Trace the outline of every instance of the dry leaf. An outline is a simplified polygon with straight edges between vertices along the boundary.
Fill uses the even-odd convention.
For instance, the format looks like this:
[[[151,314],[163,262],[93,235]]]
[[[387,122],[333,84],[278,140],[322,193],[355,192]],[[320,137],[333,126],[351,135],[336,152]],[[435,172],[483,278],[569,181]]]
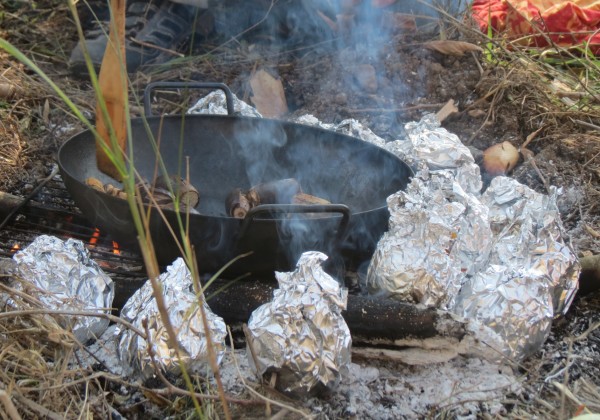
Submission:
[[[445,40],[439,40],[427,42],[423,44],[425,48],[439,52],[446,55],[451,55],[460,56],[464,55],[464,53],[472,51],[483,51],[481,47],[471,43],[461,41]]]
[[[458,112],[459,111],[455,104],[453,99],[450,99],[436,114],[437,119],[440,123],[442,122],[448,117],[453,114]]]
[[[253,96],[250,99],[257,109],[264,117],[275,118],[282,116],[288,112],[288,108],[282,83],[280,79],[276,79],[265,70],[261,69],[252,75],[249,82],[251,87]]]
[[[473,118],[479,118],[484,116],[488,113],[486,111],[479,109],[474,109],[469,111],[468,110],[468,115]]]

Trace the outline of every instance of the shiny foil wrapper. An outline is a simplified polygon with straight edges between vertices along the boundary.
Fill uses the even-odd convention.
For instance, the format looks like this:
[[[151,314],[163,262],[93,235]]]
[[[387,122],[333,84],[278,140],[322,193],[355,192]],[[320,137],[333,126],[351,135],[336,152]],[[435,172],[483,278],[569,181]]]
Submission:
[[[412,122],[405,125],[405,130],[408,135],[408,139],[386,143],[385,148],[399,157],[416,170],[420,169],[419,164],[424,163],[431,171],[442,170],[452,170],[456,180],[466,193],[475,194],[480,192],[482,185],[479,166],[475,162],[470,150],[462,144],[459,138],[442,127],[434,114],[427,114],[418,122]]]
[[[488,210],[476,197],[465,192],[455,180],[452,171],[422,171],[415,176],[405,191],[400,191],[388,198],[388,208],[390,212],[389,229],[380,240],[369,267],[366,280],[366,285],[370,294],[446,309],[451,308],[460,288],[468,275],[477,273],[485,264],[492,245],[492,233],[487,220]]]
[[[497,176],[483,195],[482,200],[489,208],[490,225],[494,233],[495,246],[489,258],[489,266],[468,281],[460,292],[454,312],[466,318],[477,319],[503,337],[505,346],[499,351],[515,360],[521,360],[538,350],[549,334],[553,319],[566,313],[577,291],[580,267],[576,257],[564,240],[563,230],[556,202],[558,192],[555,188],[550,196],[540,194],[510,178]]]
[[[181,359],[189,372],[204,374],[209,367],[208,342],[199,305],[200,300],[193,291],[191,274],[183,259],[179,258],[157,279],[162,288],[162,294],[171,322],[177,334]],[[150,342],[158,368],[165,372],[175,375],[180,375],[180,360],[175,349],[171,348],[168,335],[154,298],[151,282],[148,280],[127,302],[121,312],[121,317],[144,332],[143,321],[147,321],[150,337]],[[148,350],[148,342],[129,329],[120,326],[117,330],[119,358],[125,370],[133,371],[144,378],[149,378],[155,373]],[[210,331],[211,342],[219,364],[223,356],[225,348],[226,326],[222,318],[214,314],[204,302],[204,311]]]
[[[385,145],[385,140],[374,133],[367,127],[358,121],[353,119],[347,119],[337,124],[328,124],[322,122],[311,114],[305,114],[294,119],[294,122],[301,124],[319,127],[357,138],[361,139],[367,142],[383,148]]]
[[[72,238],[65,241],[52,236],[40,235],[29,246],[18,252],[13,256],[16,266],[14,270],[17,276],[29,283],[16,282],[15,287],[38,299],[47,309],[106,313],[110,313],[114,296],[114,283],[91,258],[83,242]],[[63,326],[71,328],[74,335],[82,343],[100,336],[109,324],[109,320],[98,317],[76,315],[63,317]]]
[[[189,114],[227,115],[226,97],[223,91],[219,90],[215,90],[204,97],[199,99],[187,112]],[[233,103],[234,111],[238,115],[252,117],[262,117],[262,115],[253,107],[238,98],[233,93]]]
[[[333,124],[324,123],[317,118],[311,114],[307,114],[296,117],[293,121],[297,123],[306,125],[319,127],[324,129],[333,130],[335,129],[335,125]]]
[[[340,312],[346,308],[347,300],[347,289],[340,287],[337,281],[325,272],[320,265],[328,258],[320,252],[306,252],[300,257],[295,271],[287,273],[275,272],[280,287],[275,290],[272,301],[257,308],[252,314],[248,323],[248,355],[250,362],[260,374],[270,378],[270,373],[277,372],[276,387],[281,391],[298,397],[317,393],[325,389],[332,390],[339,384],[341,377],[346,371],[351,360],[351,337],[349,329]]]
[[[578,289],[578,280],[581,269],[576,256],[569,245],[564,241],[565,236],[557,204],[558,189],[553,188],[550,196],[538,193],[508,177],[495,177],[481,199],[490,209],[490,223],[495,235],[496,245],[490,259],[491,264],[507,264],[512,267],[525,267],[535,272],[546,285],[552,297],[553,312],[556,316],[565,315]]]
[[[502,340],[498,349],[498,342],[492,344],[484,341],[483,345],[492,345],[499,355],[503,355],[513,360],[519,361],[536,352],[543,344],[549,335],[553,318],[552,300],[542,277],[533,268],[525,269],[519,269],[513,266],[490,265],[486,270],[476,275],[466,283],[457,298],[454,312],[468,319],[475,319],[494,331]]]
[[[334,130],[339,133],[359,138],[367,142],[383,148],[385,145],[385,140],[373,133],[369,128],[365,126],[361,123],[356,120],[350,119],[346,119],[341,122],[335,126]]]

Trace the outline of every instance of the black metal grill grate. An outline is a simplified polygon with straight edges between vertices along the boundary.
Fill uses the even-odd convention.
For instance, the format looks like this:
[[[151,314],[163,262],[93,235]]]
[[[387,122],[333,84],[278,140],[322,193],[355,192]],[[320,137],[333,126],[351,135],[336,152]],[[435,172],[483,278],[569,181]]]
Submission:
[[[64,240],[71,238],[78,239],[84,242],[89,250],[92,257],[106,272],[121,276],[137,278],[145,276],[141,257],[137,252],[121,248],[113,242],[109,235],[105,235],[89,223],[83,216],[70,197],[59,175],[55,176],[25,205],[19,211],[0,231],[0,256],[11,257],[18,249],[22,249],[28,245],[40,235],[51,235]]]

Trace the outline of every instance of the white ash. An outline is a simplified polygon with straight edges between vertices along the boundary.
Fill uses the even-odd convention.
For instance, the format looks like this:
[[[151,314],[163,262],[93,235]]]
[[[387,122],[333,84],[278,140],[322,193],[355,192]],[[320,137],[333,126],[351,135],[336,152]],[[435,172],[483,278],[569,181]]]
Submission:
[[[493,415],[505,414],[503,401],[508,393],[519,393],[521,388],[520,382],[509,367],[501,366],[481,359],[458,357],[443,363],[431,363],[420,366],[407,366],[396,361],[371,359],[350,364],[349,370],[335,392],[323,398],[314,398],[296,401],[295,406],[301,405],[312,414],[328,418],[394,419],[426,416],[435,410],[439,412],[445,410],[463,418],[475,418],[483,412]],[[239,395],[246,392],[240,375],[249,386],[257,382],[256,374],[250,367],[244,350],[227,351],[220,369],[221,377],[225,391],[231,395]]]

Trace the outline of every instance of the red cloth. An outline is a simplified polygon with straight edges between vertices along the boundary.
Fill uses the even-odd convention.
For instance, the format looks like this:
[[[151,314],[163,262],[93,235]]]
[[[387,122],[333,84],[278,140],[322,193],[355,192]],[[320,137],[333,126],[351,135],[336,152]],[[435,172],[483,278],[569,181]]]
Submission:
[[[583,42],[589,42],[591,50],[596,54],[600,52],[600,31],[596,33],[600,28],[600,0],[563,1],[559,2],[551,0],[473,0],[472,13],[482,32],[487,33],[489,22],[495,31],[503,33],[511,39],[518,39],[526,45],[544,47],[550,44],[546,38],[550,38],[552,42],[563,47],[578,45],[583,46]],[[540,32],[546,33],[545,37]]]

